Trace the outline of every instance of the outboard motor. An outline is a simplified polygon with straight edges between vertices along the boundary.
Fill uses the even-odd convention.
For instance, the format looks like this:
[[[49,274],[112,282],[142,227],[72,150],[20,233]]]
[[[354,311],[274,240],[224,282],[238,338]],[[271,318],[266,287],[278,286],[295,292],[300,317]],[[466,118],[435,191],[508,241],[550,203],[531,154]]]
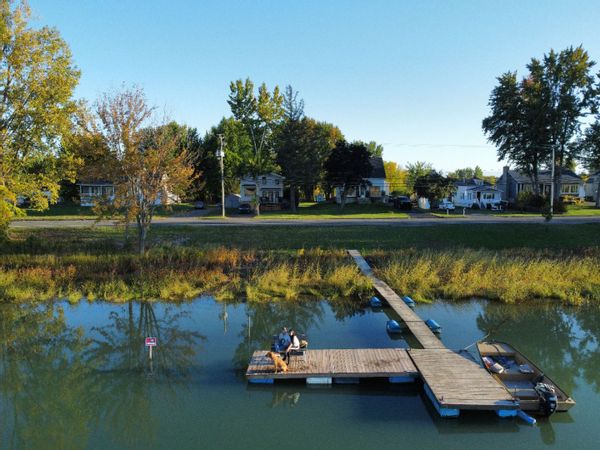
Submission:
[[[553,414],[556,410],[558,405],[558,400],[554,388],[550,385],[542,382],[538,382],[535,386],[535,391],[539,394],[540,408],[541,413],[545,416],[549,416]]]

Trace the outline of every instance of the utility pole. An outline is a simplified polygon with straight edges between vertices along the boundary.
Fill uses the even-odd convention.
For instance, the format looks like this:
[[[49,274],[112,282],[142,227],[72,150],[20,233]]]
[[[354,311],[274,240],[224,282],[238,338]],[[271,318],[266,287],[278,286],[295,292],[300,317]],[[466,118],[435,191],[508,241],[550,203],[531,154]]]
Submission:
[[[218,150],[216,155],[219,159],[220,163],[221,181],[221,207],[222,217],[224,218],[226,217],[225,212],[225,193],[224,170],[224,134],[218,134],[220,142],[220,146]]]
[[[555,182],[555,145],[552,145],[552,155],[551,176],[551,180],[550,201],[549,218],[552,219],[553,215],[554,200]]]

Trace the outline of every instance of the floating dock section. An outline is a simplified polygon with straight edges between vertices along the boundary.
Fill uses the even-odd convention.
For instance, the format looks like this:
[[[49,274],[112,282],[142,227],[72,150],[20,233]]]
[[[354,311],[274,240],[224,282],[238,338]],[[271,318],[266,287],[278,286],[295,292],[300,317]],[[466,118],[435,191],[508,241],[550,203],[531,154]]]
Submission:
[[[246,375],[249,382],[254,383],[271,383],[276,379],[304,379],[310,384],[330,384],[336,382],[357,382],[363,378],[386,378],[391,382],[413,382],[418,376],[417,370],[406,349],[389,348],[385,349],[344,349],[306,350],[303,356],[292,356],[288,372],[281,372],[275,373],[273,361],[266,356],[267,351],[255,351],[252,357]]]

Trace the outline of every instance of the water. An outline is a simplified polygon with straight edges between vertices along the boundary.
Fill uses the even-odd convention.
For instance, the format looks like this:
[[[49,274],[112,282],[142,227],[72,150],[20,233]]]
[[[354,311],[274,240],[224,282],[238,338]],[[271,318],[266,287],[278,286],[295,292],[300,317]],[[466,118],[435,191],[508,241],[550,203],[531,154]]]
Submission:
[[[271,335],[284,324],[308,333],[312,348],[407,347],[405,340],[391,340],[384,330],[388,313],[318,302],[254,306],[239,304],[223,306],[207,298],[181,305],[136,303],[121,305],[98,303],[8,306],[0,304],[0,449],[87,449],[300,448],[472,448],[599,448],[600,428],[597,423],[600,410],[600,310],[596,308],[564,308],[547,304],[510,306],[482,301],[420,305],[416,310],[423,318],[435,318],[443,327],[443,341],[451,348],[463,348],[492,329],[494,337],[513,343],[539,365],[578,402],[569,413],[557,414],[533,428],[513,419],[500,419],[491,413],[464,414],[458,419],[439,419],[419,387],[393,386],[384,383],[312,389],[301,383],[257,387],[245,383],[244,368],[253,350],[268,347]],[[151,365],[142,339],[147,335],[158,336],[158,345]]]

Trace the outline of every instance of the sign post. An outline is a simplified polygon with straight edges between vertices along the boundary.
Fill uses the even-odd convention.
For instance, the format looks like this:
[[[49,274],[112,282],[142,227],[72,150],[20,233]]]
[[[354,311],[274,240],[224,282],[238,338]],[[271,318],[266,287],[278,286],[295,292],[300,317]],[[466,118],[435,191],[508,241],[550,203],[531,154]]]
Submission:
[[[155,337],[146,337],[145,340],[145,346],[149,348],[149,359],[152,360],[152,357],[153,347],[157,346],[157,338]]]

